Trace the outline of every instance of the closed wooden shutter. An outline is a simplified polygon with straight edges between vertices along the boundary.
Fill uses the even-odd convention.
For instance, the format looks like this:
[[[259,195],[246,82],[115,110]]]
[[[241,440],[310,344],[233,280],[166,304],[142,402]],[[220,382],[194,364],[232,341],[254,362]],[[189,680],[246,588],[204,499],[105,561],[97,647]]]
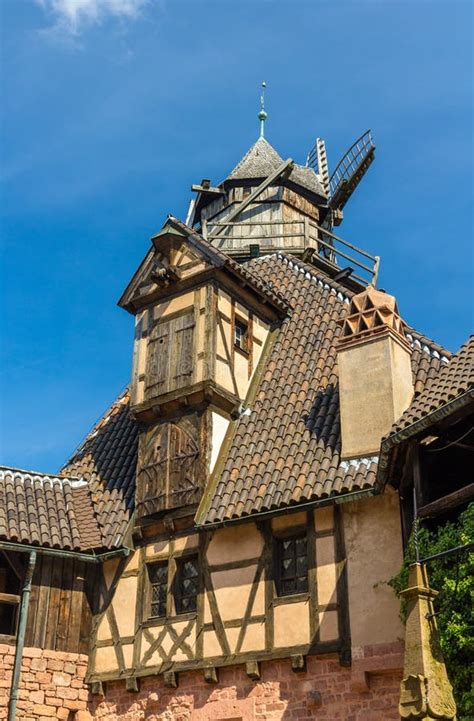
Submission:
[[[148,344],[146,371],[146,397],[155,397],[167,391],[168,389],[170,373],[170,362],[172,339],[172,321],[162,321],[154,327],[150,336]]]

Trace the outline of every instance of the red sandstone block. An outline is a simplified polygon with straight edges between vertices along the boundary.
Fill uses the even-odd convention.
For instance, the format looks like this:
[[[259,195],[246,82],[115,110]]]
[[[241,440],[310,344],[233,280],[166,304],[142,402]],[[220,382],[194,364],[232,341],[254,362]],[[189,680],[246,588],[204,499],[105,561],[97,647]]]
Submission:
[[[67,673],[72,674],[76,674],[77,666],[76,664],[71,662],[72,661],[68,661],[64,663],[64,672]]]
[[[30,668],[35,671],[45,671],[47,666],[47,662],[45,659],[41,658],[33,658],[31,662],[31,664]]]
[[[57,696],[60,698],[73,700],[78,698],[78,690],[76,689],[65,687],[58,687],[56,691]]]
[[[37,704],[44,704],[44,700],[45,696],[44,691],[38,690],[34,690],[36,691],[31,691],[29,695],[29,700]]]
[[[48,705],[59,707],[63,705],[63,699],[60,698],[56,695],[50,691],[49,693],[46,693],[45,699],[45,703]]]
[[[52,676],[51,673],[45,672],[39,672],[37,673],[36,674],[36,680],[41,684],[47,684],[51,683]]]
[[[56,718],[56,707],[42,704],[35,704],[32,709],[34,714],[37,716],[42,716],[50,718]]]
[[[34,658],[34,657],[38,658],[42,656],[43,654],[43,650],[39,648],[35,647],[26,647],[23,651],[23,658]]]
[[[52,681],[53,685],[66,687],[71,685],[71,678],[68,674],[62,673],[53,673]]]
[[[64,702],[64,707],[71,710],[82,710],[86,709],[87,705],[85,701],[77,699],[78,700],[66,699]]]
[[[47,668],[53,671],[62,671],[63,669],[64,664],[62,661],[55,659],[49,658],[47,661]]]

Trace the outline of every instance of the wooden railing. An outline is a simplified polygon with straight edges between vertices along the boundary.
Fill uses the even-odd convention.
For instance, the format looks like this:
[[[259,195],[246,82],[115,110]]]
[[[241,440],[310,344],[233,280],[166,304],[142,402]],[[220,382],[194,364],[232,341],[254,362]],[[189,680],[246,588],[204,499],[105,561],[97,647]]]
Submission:
[[[277,220],[259,222],[255,221],[203,223],[202,231],[204,236],[217,247],[234,257],[243,258],[283,251],[305,259],[328,270],[334,274],[343,273],[363,285],[376,285],[380,260],[378,256],[374,256],[319,225],[307,217],[300,220],[281,221]]]

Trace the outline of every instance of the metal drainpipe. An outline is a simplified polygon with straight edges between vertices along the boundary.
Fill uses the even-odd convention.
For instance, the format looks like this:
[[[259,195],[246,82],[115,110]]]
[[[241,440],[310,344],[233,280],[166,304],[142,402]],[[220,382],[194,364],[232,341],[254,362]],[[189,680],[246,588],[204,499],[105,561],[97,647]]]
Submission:
[[[29,556],[28,565],[22,591],[16,646],[9,705],[8,716],[8,721],[15,721],[17,701],[18,699],[18,688],[20,676],[28,612],[32,580],[36,562],[36,552],[32,551]]]

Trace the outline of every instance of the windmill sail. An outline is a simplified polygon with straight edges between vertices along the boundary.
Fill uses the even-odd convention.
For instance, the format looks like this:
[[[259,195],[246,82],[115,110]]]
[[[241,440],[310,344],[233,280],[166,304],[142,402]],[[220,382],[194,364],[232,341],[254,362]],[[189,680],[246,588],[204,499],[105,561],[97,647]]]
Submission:
[[[316,173],[328,197],[330,192],[329,179],[328,164],[325,143],[321,138],[317,138],[314,146],[307,155],[306,166],[312,168]]]
[[[352,194],[374,159],[375,151],[375,146],[369,129],[359,138],[355,142],[349,149],[343,157],[332,174],[329,181],[330,191],[329,204],[332,209],[341,211],[344,206]]]

